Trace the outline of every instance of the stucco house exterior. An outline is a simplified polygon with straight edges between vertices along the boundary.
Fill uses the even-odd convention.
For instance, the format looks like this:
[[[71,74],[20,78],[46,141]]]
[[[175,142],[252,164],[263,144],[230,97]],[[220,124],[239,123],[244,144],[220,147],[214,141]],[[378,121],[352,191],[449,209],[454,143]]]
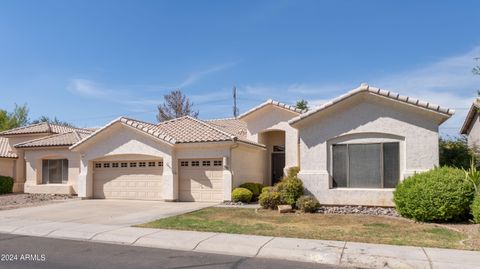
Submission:
[[[188,116],[156,124],[123,117],[116,119],[98,130],[63,127],[49,124],[32,125],[6,131],[0,133],[0,174],[14,176],[15,190],[33,193],[60,193],[75,194],[82,198],[159,200],[172,201],[222,201],[231,199],[231,189],[245,182],[256,182],[272,185],[279,181],[288,168],[298,166],[307,193],[314,195],[324,204],[392,206],[392,190],[398,182],[414,173],[430,169],[438,164],[438,126],[454,114],[452,110],[363,84],[361,86],[325,104],[305,113],[289,105],[269,100],[235,118],[208,120],[200,120]]]
[[[476,99],[472,104],[468,112],[460,131],[460,133],[466,135],[467,137],[469,147],[477,150],[480,145],[480,122],[479,118],[480,100]]]

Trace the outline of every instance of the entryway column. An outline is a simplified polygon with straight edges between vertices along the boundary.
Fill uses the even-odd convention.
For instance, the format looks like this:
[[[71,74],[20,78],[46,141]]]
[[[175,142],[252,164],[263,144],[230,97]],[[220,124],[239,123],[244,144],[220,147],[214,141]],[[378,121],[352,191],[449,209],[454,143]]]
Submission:
[[[82,155],[82,157],[80,163],[80,174],[79,174],[77,182],[78,186],[78,191],[77,193],[78,197],[83,198],[92,198],[93,196],[93,176],[89,168],[89,161],[84,159]]]
[[[177,201],[178,199],[178,175],[176,172],[176,166],[173,162],[173,158],[170,156],[164,156],[163,161],[164,161],[163,174],[163,199],[170,202]]]
[[[230,165],[228,163],[228,159],[227,157],[223,157],[223,171],[224,191],[224,201],[231,201],[231,195],[233,183],[233,179],[232,174],[230,169]]]

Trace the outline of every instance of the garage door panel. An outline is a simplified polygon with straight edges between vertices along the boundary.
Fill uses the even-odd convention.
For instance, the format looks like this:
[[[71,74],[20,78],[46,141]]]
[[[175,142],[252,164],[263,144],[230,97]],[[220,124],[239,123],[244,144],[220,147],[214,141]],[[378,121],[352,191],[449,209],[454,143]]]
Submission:
[[[94,198],[121,199],[157,200],[162,200],[163,186],[163,181],[162,177],[163,171],[162,167],[127,167],[121,168],[111,165],[107,168],[101,166],[94,170]]]
[[[223,188],[224,184],[223,177],[223,166],[221,165],[213,166],[214,161],[221,162],[221,159],[196,159],[192,160],[179,160],[179,199],[182,201],[223,201]],[[196,163],[199,166],[191,166]]]

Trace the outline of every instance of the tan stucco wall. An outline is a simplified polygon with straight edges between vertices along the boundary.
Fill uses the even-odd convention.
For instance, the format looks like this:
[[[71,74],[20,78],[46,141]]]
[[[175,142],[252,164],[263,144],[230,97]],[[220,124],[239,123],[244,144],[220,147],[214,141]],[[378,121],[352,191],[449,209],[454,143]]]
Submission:
[[[476,149],[478,152],[480,145],[480,122],[479,115],[477,112],[472,122],[472,124],[468,132],[467,139],[468,137],[468,145],[472,148]]]
[[[73,150],[80,154],[81,158],[78,195],[81,197],[91,198],[93,194],[93,163],[95,160],[120,159],[130,160],[149,159],[163,159],[164,163],[163,172],[163,185],[164,191],[163,198],[170,200],[176,199],[176,195],[174,189],[178,188],[178,184],[176,176],[172,173],[172,168],[175,164],[172,160],[172,150],[171,146],[137,130],[131,127],[126,126],[120,123],[116,124],[106,129],[98,134],[93,139]]]
[[[400,141],[401,177],[407,177],[417,171],[424,171],[432,168],[438,164],[438,126],[439,118],[435,115],[378,97],[368,97],[350,98],[319,115],[315,115],[298,125],[300,140],[300,164],[301,170],[299,176],[303,181],[307,190],[318,198],[322,204],[342,204],[392,206],[393,189],[331,189],[331,164],[330,157],[331,145],[335,143]]]
[[[264,184],[268,184],[269,182],[266,177],[265,173],[266,159],[266,150],[259,148],[255,148],[248,146],[240,145],[232,149],[231,158],[231,168],[233,176],[233,188],[237,187],[243,183],[250,182],[255,182]]]
[[[15,182],[14,187],[14,192],[24,192],[24,185],[26,178],[26,169],[24,155],[24,150],[15,148],[14,145],[20,143],[31,140],[36,139],[50,135],[48,134],[30,134],[28,135],[18,135],[8,136],[8,142],[10,147],[12,151],[16,153],[18,157],[16,160],[14,175]]]
[[[25,150],[26,172],[26,181],[24,187],[24,192],[29,193],[43,193],[66,194],[76,194],[78,191],[78,180],[80,169],[80,157],[79,153],[73,152],[66,148],[48,148],[44,149],[29,149]],[[68,182],[65,184],[42,184],[42,159],[68,159]]]
[[[8,158],[0,158],[0,176],[8,176],[13,178],[14,177],[15,169],[15,165],[16,159]]]
[[[273,105],[269,105],[241,119],[247,123],[247,138],[255,142],[261,143],[265,141],[261,134],[270,131],[285,131],[285,166],[287,167],[298,166],[298,131],[287,123],[288,121],[299,114],[280,108]],[[268,167],[266,167],[268,173]]]

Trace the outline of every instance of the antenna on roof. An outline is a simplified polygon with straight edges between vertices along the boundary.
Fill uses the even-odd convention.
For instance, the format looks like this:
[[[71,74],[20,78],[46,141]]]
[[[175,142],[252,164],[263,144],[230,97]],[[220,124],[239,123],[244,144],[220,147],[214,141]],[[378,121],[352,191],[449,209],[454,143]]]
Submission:
[[[237,101],[236,88],[237,87],[233,86],[233,101],[234,99],[233,114],[234,118],[237,118],[239,113],[239,110],[237,106]]]

